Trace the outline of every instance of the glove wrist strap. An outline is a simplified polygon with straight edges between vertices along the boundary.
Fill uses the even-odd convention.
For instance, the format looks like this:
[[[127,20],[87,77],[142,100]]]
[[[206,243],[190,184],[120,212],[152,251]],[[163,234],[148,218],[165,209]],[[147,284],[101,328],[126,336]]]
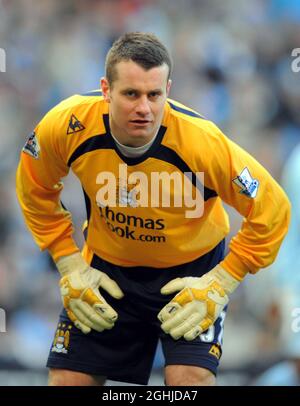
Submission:
[[[56,263],[57,268],[61,276],[63,276],[67,275],[76,271],[84,271],[88,266],[88,265],[82,256],[80,252],[69,255],[70,256],[61,257]]]
[[[241,283],[226,271],[219,265],[209,272],[218,281],[225,291],[227,295],[231,294],[237,287]]]

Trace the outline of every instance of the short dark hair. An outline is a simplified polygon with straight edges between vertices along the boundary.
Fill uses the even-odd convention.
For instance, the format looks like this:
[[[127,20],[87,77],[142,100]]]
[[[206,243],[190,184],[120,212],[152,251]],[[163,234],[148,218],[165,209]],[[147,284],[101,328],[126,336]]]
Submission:
[[[139,32],[129,32],[117,39],[113,44],[106,57],[105,68],[105,74],[110,86],[116,78],[117,74],[115,68],[116,64],[123,60],[126,61],[132,60],[146,70],[165,64],[169,67],[168,80],[172,72],[172,65],[173,65],[171,57],[167,49],[154,34]]]

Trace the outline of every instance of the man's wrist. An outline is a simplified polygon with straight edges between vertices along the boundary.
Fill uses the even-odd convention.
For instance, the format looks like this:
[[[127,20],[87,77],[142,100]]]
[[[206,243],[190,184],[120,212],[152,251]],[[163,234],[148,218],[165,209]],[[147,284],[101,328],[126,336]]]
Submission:
[[[229,273],[219,264],[209,272],[213,278],[217,280],[224,290],[227,295],[231,294],[239,285],[240,281],[238,280],[233,276]]]
[[[55,241],[49,246],[47,248],[55,263],[62,257],[68,256],[75,253],[80,251],[77,245],[73,239],[73,238],[68,236],[63,239],[58,241]]]
[[[57,268],[62,277],[63,276],[64,276],[71,273],[71,272],[83,270],[88,267],[88,265],[82,256],[80,252],[77,252],[70,255],[61,257],[56,263]]]
[[[234,252],[230,251],[224,259],[224,260],[220,262],[220,264],[225,271],[226,271],[232,276],[239,281],[242,281],[245,277],[251,271],[244,262],[242,262],[238,255],[237,256]]]

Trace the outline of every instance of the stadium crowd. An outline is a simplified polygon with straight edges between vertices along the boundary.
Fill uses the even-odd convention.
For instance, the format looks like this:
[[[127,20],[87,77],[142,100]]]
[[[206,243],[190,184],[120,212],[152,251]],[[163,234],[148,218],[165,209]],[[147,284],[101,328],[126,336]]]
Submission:
[[[15,195],[15,172],[19,154],[27,136],[46,112],[61,100],[75,93],[82,93],[99,87],[99,79],[103,75],[104,57],[112,42],[125,31],[143,30],[155,33],[171,50],[175,64],[171,97],[190,106],[219,125],[226,134],[246,149],[264,165],[279,183],[284,164],[300,140],[300,74],[292,71],[292,49],[300,47],[300,4],[298,0],[226,0],[103,0],[45,0],[38,2],[31,0],[0,0],[0,47],[6,51],[6,72],[0,72],[0,194],[0,307],[6,311],[6,332],[1,332],[0,353],[0,385],[7,380],[6,370],[32,370],[43,371],[59,309],[61,305],[57,282],[59,277],[48,254],[40,252],[26,229]],[[220,383],[249,384],[265,369],[285,356],[279,341],[280,319],[278,312],[278,297],[274,266],[269,269],[263,270],[256,276],[249,276],[233,298],[226,325]],[[79,244],[83,241],[80,227],[85,215],[83,196],[75,178],[68,178],[63,195],[63,202],[71,210],[76,228],[76,238]],[[238,230],[242,218],[229,209],[232,227],[231,236]],[[158,351],[156,361],[157,371],[161,366],[161,357]]]

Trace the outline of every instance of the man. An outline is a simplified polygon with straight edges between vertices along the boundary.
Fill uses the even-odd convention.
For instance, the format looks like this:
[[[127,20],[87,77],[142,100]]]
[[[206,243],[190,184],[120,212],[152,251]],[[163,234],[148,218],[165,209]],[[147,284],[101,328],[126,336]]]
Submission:
[[[98,91],[72,97],[62,102],[46,115],[25,144],[17,174],[17,192],[26,222],[40,248],[49,250],[61,275],[60,286],[64,305],[48,361],[50,385],[102,385],[106,378],[133,383],[147,384],[157,343],[160,338],[166,362],[165,379],[166,385],[213,385],[221,352],[223,326],[228,298],[248,272],[254,273],[274,260],[288,227],[290,207],[285,194],[263,167],[244,151],[224,136],[216,126],[189,108],[167,98],[170,90],[172,63],[167,50],[155,36],[143,33],[128,33],[114,43],[106,58],[106,77],[101,79],[102,93]],[[86,240],[81,254],[73,239],[71,218],[59,199],[62,188],[61,178],[67,175],[70,167],[80,180],[86,201],[87,221],[84,231]],[[222,206],[222,200],[236,208],[245,218],[241,231],[231,240],[229,254],[224,258],[224,238],[229,231],[228,218]]]

